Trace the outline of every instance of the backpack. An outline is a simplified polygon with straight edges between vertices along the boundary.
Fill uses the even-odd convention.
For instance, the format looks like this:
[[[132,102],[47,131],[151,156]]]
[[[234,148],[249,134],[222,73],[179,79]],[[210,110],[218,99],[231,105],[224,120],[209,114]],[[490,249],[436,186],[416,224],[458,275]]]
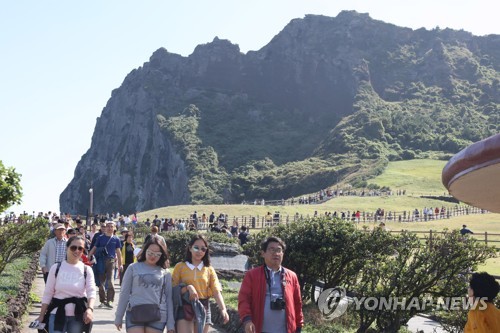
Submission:
[[[57,265],[56,271],[55,274],[55,278],[57,278],[62,262],[58,262]],[[87,270],[87,265],[84,264],[84,276],[85,282],[86,284]]]
[[[46,328],[39,330],[38,329],[38,333],[47,333],[48,331],[48,320],[50,313],[46,313],[46,314],[43,321],[42,322],[46,324]],[[84,325],[84,331],[82,332],[88,332],[90,333],[92,330],[93,324],[92,322],[89,324]],[[60,263],[57,263],[57,267],[55,273],[55,278],[57,278],[62,262],[58,262]],[[87,265],[84,264],[84,275],[85,283],[86,285],[87,269]]]

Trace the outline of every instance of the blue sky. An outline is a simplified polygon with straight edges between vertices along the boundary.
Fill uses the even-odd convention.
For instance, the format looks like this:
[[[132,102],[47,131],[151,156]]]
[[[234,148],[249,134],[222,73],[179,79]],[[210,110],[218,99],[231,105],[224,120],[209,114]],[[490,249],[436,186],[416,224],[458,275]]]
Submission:
[[[118,0],[60,1],[14,0],[0,3],[0,113],[0,159],[8,166],[13,166],[22,175],[23,203],[10,209],[14,211],[59,211],[58,196],[71,180],[77,163],[89,147],[96,121],[111,95],[111,91],[119,87],[127,74],[147,61],[154,51],[163,46],[170,52],[188,56],[198,44],[211,42],[215,36],[239,45],[241,51],[257,50],[264,46],[294,18],[301,18],[308,14],[320,14],[334,17],[342,10],[356,10],[363,13],[369,13],[372,18],[405,27],[433,29],[437,26],[444,28],[463,29],[477,35],[500,34],[500,21],[497,16],[500,11],[500,2],[493,0],[418,1],[388,0],[274,0],[230,1],[226,0],[140,1]]]

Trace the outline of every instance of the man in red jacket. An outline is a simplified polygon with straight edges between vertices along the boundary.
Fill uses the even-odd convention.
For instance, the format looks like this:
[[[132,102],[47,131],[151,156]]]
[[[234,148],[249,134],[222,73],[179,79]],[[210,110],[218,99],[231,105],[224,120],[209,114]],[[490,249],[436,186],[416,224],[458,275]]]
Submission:
[[[296,274],[292,271],[281,266],[286,248],[285,243],[278,237],[268,237],[261,245],[261,254],[266,264],[253,269],[247,272],[243,280],[238,297],[238,311],[246,333],[300,333],[303,323],[302,305],[300,287]]]

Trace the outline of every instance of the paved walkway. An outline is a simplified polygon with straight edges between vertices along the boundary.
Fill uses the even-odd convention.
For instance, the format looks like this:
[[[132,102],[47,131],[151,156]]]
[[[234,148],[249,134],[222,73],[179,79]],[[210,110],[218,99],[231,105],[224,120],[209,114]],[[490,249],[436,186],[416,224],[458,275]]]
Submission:
[[[118,332],[114,323],[115,310],[96,308],[100,301],[96,300],[94,315],[94,321],[93,332],[103,333]],[[25,321],[22,333],[36,333],[35,330],[28,328],[29,323],[37,318],[40,312],[41,304],[38,302],[33,304],[29,310],[29,315]],[[45,285],[43,280],[43,276],[40,270],[39,270],[33,283],[32,292],[40,297],[42,297]],[[120,287],[117,279],[115,286],[116,294],[116,298],[119,295]]]
[[[118,332],[115,325],[114,326],[115,311],[110,309],[102,309],[96,308],[100,301],[96,300],[94,315],[94,321],[93,332],[100,333],[108,333],[112,332],[114,333]],[[28,310],[28,315],[25,317],[23,327],[22,333],[36,333],[36,330],[31,329],[28,327],[29,323],[36,319],[40,313],[41,303],[37,302],[32,305]],[[41,300],[45,285],[43,280],[43,276],[40,270],[39,270],[33,284],[32,290],[31,292],[37,295]],[[117,303],[120,290],[119,280],[116,280],[115,287],[116,295],[115,300],[115,304]],[[223,332],[213,328],[210,333]],[[124,327],[121,332],[125,332]]]
[[[412,332],[437,333],[445,333],[445,331],[444,331],[439,323],[431,319],[421,316],[416,316],[409,320],[408,325],[408,329]]]
[[[115,310],[103,309],[96,308],[100,301],[96,300],[96,305],[94,314],[95,322],[94,320],[93,332],[102,333],[118,332],[114,324]],[[411,332],[423,331],[425,333],[439,333],[444,332],[438,323],[430,319],[424,317],[416,316],[409,321],[408,328]],[[37,302],[32,305],[24,321],[22,333],[36,333],[35,330],[28,328],[29,323],[37,318],[40,311],[41,303]],[[38,272],[33,284],[32,293],[36,294],[41,299],[45,285],[41,271]],[[117,279],[115,284],[116,298],[118,298],[120,287]],[[214,328],[209,332],[214,333],[223,331]],[[115,298],[115,303],[118,301]]]

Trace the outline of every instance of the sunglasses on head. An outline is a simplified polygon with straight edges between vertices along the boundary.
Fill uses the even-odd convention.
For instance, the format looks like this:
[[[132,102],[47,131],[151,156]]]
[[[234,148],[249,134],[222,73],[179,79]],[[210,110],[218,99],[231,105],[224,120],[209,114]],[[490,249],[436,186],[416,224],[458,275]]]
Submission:
[[[77,251],[83,251],[84,249],[84,247],[80,246],[73,245],[69,247],[71,251],[75,252],[75,251],[79,250]]]
[[[205,253],[208,249],[205,247],[204,246],[200,247],[196,245],[195,246],[194,244],[193,249],[196,252],[200,252],[200,251]]]

